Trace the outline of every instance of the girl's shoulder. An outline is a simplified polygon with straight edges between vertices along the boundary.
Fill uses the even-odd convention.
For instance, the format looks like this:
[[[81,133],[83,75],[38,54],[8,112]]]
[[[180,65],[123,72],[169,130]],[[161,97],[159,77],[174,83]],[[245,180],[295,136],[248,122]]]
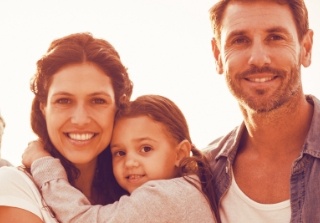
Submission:
[[[149,181],[144,184],[132,192],[130,200],[135,200],[139,201],[139,207],[142,211],[147,209],[152,213],[149,218],[159,215],[160,219],[172,222],[215,222],[209,203],[198,186],[198,177],[192,175],[188,177],[182,177],[164,180],[155,180]],[[164,219],[163,213],[167,213]],[[140,216],[145,214],[141,211]]]
[[[190,176],[179,177],[170,179],[158,180],[152,180],[147,182],[142,186],[145,187],[157,188],[160,190],[164,190],[169,192],[171,191],[174,193],[178,192],[176,191],[180,191],[183,193],[188,193],[191,191],[201,191],[200,187],[201,188],[198,176],[194,175],[188,175]]]

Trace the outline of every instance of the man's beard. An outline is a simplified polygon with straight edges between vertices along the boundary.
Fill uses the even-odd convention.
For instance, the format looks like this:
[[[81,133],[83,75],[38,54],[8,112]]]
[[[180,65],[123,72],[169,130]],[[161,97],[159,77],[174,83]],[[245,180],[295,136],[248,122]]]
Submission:
[[[250,75],[261,73],[271,73],[281,80],[281,85],[275,91],[271,96],[263,97],[268,93],[266,89],[257,89],[254,95],[250,95],[245,91],[237,85],[235,83],[234,79],[230,79],[228,75],[226,75],[226,80],[229,88],[231,92],[237,99],[240,105],[241,106],[246,109],[250,109],[258,113],[264,113],[272,111],[280,107],[289,101],[291,97],[295,95],[301,88],[301,77],[300,66],[296,66],[291,68],[291,73],[287,75],[287,72],[283,70],[266,67],[259,68],[254,66],[246,71],[236,74],[237,80],[242,80]],[[288,75],[291,75],[288,83],[283,82]]]

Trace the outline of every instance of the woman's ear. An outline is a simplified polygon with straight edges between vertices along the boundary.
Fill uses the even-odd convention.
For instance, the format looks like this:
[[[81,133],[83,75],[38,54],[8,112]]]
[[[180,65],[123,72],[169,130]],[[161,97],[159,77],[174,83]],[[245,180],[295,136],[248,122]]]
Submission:
[[[190,157],[190,154],[192,146],[190,142],[188,141],[190,140],[185,140],[181,141],[178,145],[176,149],[177,149],[177,158],[175,164],[176,167],[179,167],[180,165],[181,160],[186,157]]]
[[[42,113],[45,118],[45,105],[42,103],[41,102],[39,106]]]
[[[216,39],[212,39],[211,42],[212,50],[215,60],[216,70],[218,74],[223,74],[223,67],[221,59],[220,50],[218,46],[218,41],[217,43]]]

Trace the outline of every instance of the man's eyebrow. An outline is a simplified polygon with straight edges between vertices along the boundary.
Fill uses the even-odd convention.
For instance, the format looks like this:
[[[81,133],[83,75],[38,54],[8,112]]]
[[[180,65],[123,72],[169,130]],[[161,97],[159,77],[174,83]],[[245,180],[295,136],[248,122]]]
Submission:
[[[286,28],[279,26],[275,26],[277,27],[274,27],[267,29],[267,32],[270,33],[280,32],[281,33],[289,34],[288,30]]]
[[[226,42],[228,42],[232,40],[234,38],[240,36],[244,36],[248,33],[246,31],[242,30],[234,30],[232,31],[226,35]]]

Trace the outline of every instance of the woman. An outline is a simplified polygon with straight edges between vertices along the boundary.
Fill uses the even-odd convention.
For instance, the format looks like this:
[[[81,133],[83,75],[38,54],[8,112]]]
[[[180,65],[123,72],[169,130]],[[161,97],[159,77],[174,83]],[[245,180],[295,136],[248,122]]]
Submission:
[[[124,192],[116,182],[112,174],[111,157],[105,150],[109,145],[113,128],[114,117],[118,108],[126,105],[130,98],[132,91],[132,84],[116,50],[107,41],[95,38],[90,33],[77,33],[56,40],[52,42],[47,52],[37,63],[37,71],[31,83],[31,89],[35,96],[32,103],[31,122],[32,129],[44,143],[46,149],[51,155],[60,159],[67,172],[69,182],[85,194],[92,204],[107,204],[116,201]],[[16,169],[7,167],[0,169],[0,219],[9,222],[19,222],[23,218],[25,223],[48,222],[56,222],[51,212],[42,199],[28,175]]]

